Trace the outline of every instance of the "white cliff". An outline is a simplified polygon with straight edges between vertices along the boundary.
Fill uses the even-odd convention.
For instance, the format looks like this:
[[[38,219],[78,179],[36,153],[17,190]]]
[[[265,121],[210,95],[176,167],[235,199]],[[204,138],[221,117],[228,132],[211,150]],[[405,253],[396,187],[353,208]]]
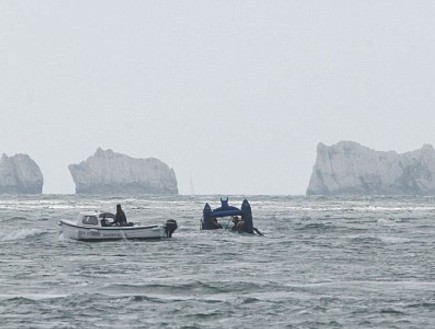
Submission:
[[[39,167],[34,160],[32,160],[27,154],[16,154],[15,156],[9,157],[5,154],[3,154],[0,160],[0,193],[5,194],[42,194],[43,176]]]
[[[79,164],[72,164],[68,167],[75,183],[77,194],[114,195],[155,194],[165,194],[174,195],[178,194],[178,184],[174,170],[160,160],[154,158],[138,159],[114,152],[110,149],[105,151],[100,148],[98,148],[95,154]]]
[[[430,145],[424,145],[422,149],[401,154],[392,151],[386,152],[373,150],[354,142],[342,141],[330,147],[320,143],[317,148],[317,157],[306,193],[310,195],[435,195],[435,149]]]

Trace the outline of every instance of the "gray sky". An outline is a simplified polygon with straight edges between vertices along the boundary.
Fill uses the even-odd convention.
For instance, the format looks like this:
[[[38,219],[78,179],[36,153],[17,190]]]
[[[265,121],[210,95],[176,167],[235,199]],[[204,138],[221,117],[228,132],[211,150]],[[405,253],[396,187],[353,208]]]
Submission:
[[[67,166],[85,159],[100,147],[140,158],[157,157],[176,170],[181,194],[190,194],[190,176],[196,193],[239,194],[304,194],[314,165],[317,143],[334,144],[341,140],[353,140],[377,150],[410,151],[435,142],[435,1],[368,0],[364,1],[255,0],[133,1],[0,1],[0,154],[28,153],[39,165],[44,175],[44,193],[74,193],[74,185]]]

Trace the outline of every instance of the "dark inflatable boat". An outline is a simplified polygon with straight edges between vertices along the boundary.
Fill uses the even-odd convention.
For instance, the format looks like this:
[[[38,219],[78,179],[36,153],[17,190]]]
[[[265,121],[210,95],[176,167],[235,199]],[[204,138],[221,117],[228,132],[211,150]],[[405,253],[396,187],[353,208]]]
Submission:
[[[240,209],[228,204],[228,198],[224,200],[221,197],[221,206],[213,210],[207,202],[205,205],[203,211],[203,216],[201,220],[201,230],[228,229],[241,233],[248,233],[252,234],[256,233],[262,235],[260,231],[253,226],[253,221],[251,207],[247,199],[243,200],[242,204]],[[224,225],[217,220],[223,218],[229,218]],[[229,224],[231,220],[232,224]]]

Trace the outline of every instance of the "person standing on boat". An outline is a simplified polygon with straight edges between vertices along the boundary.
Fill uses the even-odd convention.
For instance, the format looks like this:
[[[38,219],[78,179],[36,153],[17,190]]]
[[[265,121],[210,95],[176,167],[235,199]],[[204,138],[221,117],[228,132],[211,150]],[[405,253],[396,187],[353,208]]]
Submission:
[[[116,207],[116,212],[115,219],[113,223],[113,225],[116,225],[123,226],[127,224],[127,221],[126,216],[122,209],[120,204],[119,203]]]

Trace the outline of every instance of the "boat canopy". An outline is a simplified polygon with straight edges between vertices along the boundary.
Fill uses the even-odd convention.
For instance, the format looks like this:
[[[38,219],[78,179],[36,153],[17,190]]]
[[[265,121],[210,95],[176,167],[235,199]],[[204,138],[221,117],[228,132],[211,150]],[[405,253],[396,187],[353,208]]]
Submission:
[[[240,216],[244,222],[244,231],[248,233],[253,233],[253,225],[251,208],[247,199],[243,200],[242,204],[240,209],[236,207],[228,205],[228,198],[224,200],[225,199],[220,198],[221,206],[213,210],[207,202],[205,205],[203,211],[202,230],[210,230],[218,228],[221,228],[221,225],[217,226],[215,219],[224,217],[235,216]]]
[[[99,218],[102,219],[115,219],[116,216],[114,216],[116,215],[110,212],[103,212],[99,214]]]

